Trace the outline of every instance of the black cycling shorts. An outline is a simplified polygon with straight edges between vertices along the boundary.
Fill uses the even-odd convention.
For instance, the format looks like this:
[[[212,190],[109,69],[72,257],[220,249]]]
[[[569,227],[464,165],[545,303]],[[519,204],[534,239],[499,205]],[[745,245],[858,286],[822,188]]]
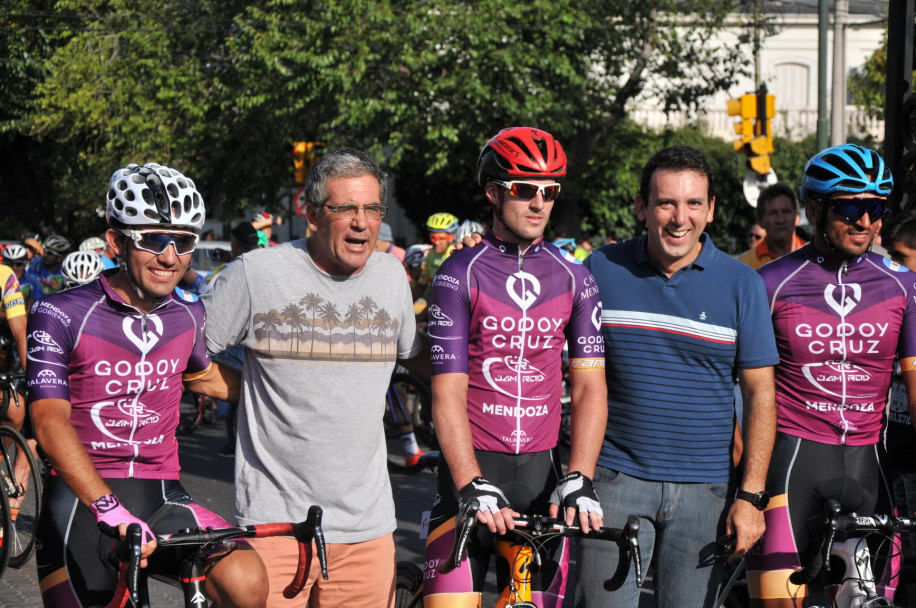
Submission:
[[[89,508],[83,505],[59,477],[49,476],[43,492],[41,515],[36,529],[37,565],[43,603],[46,608],[86,608],[92,606],[105,606],[113,596],[118,576],[116,566],[110,563],[110,553],[115,540],[101,533]],[[208,527],[220,528],[230,526],[224,519],[193,502],[178,480],[106,479],[106,483],[131,514],[147,523],[156,535],[173,533],[184,528]],[[146,572],[151,575],[178,576],[178,552],[161,552],[150,558]]]

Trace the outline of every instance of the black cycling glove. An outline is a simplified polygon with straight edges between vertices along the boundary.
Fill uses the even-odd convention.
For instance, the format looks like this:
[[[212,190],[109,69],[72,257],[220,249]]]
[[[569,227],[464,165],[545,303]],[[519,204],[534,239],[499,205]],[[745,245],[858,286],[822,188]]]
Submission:
[[[603,517],[603,512],[591,479],[578,472],[573,472],[562,478],[551,495],[549,502],[558,506],[575,508],[581,513],[589,513],[594,512]]]
[[[459,490],[459,512],[464,512],[469,502],[475,498],[478,502],[480,511],[498,512],[503,508],[509,508],[508,500],[500,489],[485,479],[478,476],[465,486]]]

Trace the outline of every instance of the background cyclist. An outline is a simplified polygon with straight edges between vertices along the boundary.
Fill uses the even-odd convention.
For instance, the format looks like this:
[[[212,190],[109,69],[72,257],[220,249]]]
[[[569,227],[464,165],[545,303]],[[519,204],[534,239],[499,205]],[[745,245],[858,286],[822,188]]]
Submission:
[[[766,284],[781,362],[776,371],[778,417],[777,434],[766,486],[772,497],[766,512],[766,530],[760,554],[748,562],[750,590],[761,606],[803,606],[808,588],[793,585],[787,578],[801,563],[799,557],[808,547],[807,518],[820,512],[826,499],[840,500],[844,512],[874,513],[880,495],[885,512],[891,506],[889,491],[879,461],[880,442],[895,357],[899,357],[908,394],[913,395],[916,357],[916,276],[904,267],[869,251],[882,222],[893,183],[889,168],[875,151],[846,143],[817,153],[806,165],[800,190],[808,220],[815,229],[813,242],[759,269]]]
[[[427,545],[424,594],[426,606],[478,606],[493,545],[492,533],[511,529],[513,513],[557,515],[558,505],[566,508],[562,516],[571,525],[576,514],[583,529],[601,527],[603,517],[590,483],[607,415],[603,349],[597,322],[601,307],[593,278],[579,262],[542,239],[566,169],[566,156],[559,142],[542,129],[520,127],[502,130],[484,146],[477,164],[477,180],[493,210],[493,226],[479,246],[458,251],[443,263],[431,284],[428,331],[432,347],[434,420],[445,460],[441,462]],[[533,575],[534,603],[544,608],[561,605],[565,590],[568,553],[564,539],[549,545],[549,557]],[[482,504],[478,518],[488,527],[469,545],[468,558],[456,571],[442,576],[434,566],[448,556],[455,535],[455,514],[474,497]],[[570,346],[573,438],[568,475],[563,478],[557,450],[562,388],[561,356],[565,339]],[[507,563],[498,559],[499,587],[507,586]]]
[[[193,391],[233,399],[223,370],[210,362],[206,351],[204,306],[194,296],[174,288],[188,265],[205,217],[204,204],[192,181],[177,171],[155,164],[122,168],[113,174],[107,196],[108,244],[123,258],[123,268],[108,271],[91,283],[41,298],[29,316],[29,397],[35,433],[53,469],[43,493],[41,515],[36,529],[38,571],[44,606],[58,608],[104,605],[112,598],[118,575],[103,561],[112,541],[101,534],[100,527],[124,534],[128,523],[139,523],[144,531],[143,567],[155,546],[152,533],[166,534],[186,527],[228,526],[223,519],[192,501],[180,484],[176,430],[183,382]],[[266,572],[256,553],[246,546],[220,559],[211,558],[206,589],[215,606],[264,606],[267,592]],[[174,554],[160,554],[148,559],[152,569],[178,574]]]
[[[64,279],[67,288],[85,284],[90,282],[98,277],[104,269],[102,258],[98,253],[85,251],[70,252],[65,258],[61,266],[61,273]]]
[[[43,243],[43,255],[32,258],[25,272],[41,283],[41,291],[33,294],[33,300],[37,300],[46,295],[57,292],[64,288],[64,280],[60,271],[61,265],[64,258],[70,251],[72,247],[70,241],[61,235],[51,235]]]
[[[421,275],[414,285],[412,294],[415,301],[422,297],[428,299],[428,293],[433,277],[443,262],[454,251],[456,235],[459,225],[459,219],[448,212],[433,213],[427,220],[426,227],[429,232],[429,237],[432,247],[425,259]]]

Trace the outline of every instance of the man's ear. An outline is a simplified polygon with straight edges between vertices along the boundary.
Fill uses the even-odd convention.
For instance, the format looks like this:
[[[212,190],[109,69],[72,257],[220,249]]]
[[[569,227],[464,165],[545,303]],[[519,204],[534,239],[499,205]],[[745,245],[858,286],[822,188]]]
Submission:
[[[640,221],[645,221],[646,217],[646,206],[645,202],[640,194],[636,194],[634,198],[634,206],[637,218]]]
[[[485,191],[484,191],[489,203],[495,207],[499,205],[498,204],[500,199],[500,187],[492,182],[488,182],[485,187]]]
[[[118,256],[122,256],[126,253],[125,248],[123,245],[126,236],[116,230],[109,228],[105,234],[105,238],[108,245]]]

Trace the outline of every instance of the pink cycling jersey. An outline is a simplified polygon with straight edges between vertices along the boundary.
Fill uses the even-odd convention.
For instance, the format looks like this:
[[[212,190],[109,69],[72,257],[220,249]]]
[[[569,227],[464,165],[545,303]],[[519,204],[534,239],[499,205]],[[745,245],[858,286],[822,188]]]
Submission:
[[[873,253],[849,260],[822,253],[809,244],[761,268],[760,273],[765,280],[781,362],[776,370],[778,417],[778,430],[791,435],[826,444],[869,445],[879,441],[884,422],[885,407],[895,357],[908,358],[916,355],[916,275],[898,264]]]
[[[69,401],[72,407],[70,421],[95,466],[103,477],[120,478],[179,479],[179,467],[175,432],[179,417],[178,405],[182,391],[182,376],[195,377],[209,369],[210,363],[206,349],[204,308],[194,295],[178,289],[168,296],[152,311],[145,314],[126,304],[111,288],[104,275],[88,285],[49,295],[36,302],[30,314],[27,339],[29,400],[58,399]]]
[[[556,445],[559,431],[562,388],[562,351],[568,342],[571,373],[604,373],[604,349],[600,329],[600,300],[594,278],[580,262],[544,241],[529,247],[523,254],[517,246],[500,240],[490,232],[479,246],[454,252],[443,264],[431,283],[428,331],[431,343],[433,374],[468,373],[468,412],[474,449],[510,453],[527,453],[551,449]]]

